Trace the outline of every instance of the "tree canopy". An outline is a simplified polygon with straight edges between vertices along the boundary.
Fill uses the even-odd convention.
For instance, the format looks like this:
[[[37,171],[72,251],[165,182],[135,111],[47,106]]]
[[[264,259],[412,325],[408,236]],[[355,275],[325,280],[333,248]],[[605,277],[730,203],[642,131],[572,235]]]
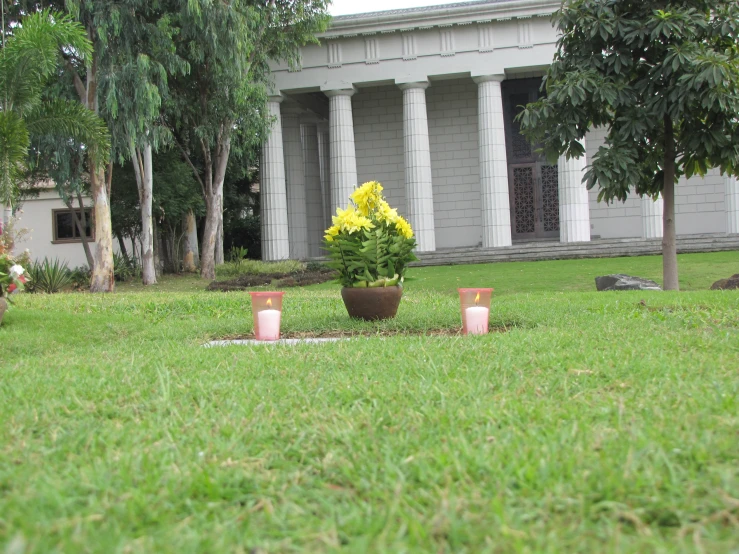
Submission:
[[[599,201],[625,200],[631,188],[639,195],[664,196],[664,238],[665,288],[677,289],[677,274],[674,220],[674,185],[681,176],[704,175],[711,167],[735,175],[739,175],[739,5],[733,0],[566,0],[554,19],[560,34],[556,54],[544,80],[545,97],[527,107],[519,114],[522,130],[533,143],[540,143],[549,160],[559,156],[580,157],[585,153],[581,141],[593,127],[606,128],[605,144],[596,152],[583,178],[589,189],[600,186]]]

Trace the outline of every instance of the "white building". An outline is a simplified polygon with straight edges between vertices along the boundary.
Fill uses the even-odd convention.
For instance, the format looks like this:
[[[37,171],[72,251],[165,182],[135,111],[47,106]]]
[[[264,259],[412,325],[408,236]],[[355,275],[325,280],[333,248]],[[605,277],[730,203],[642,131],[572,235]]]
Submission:
[[[34,185],[38,192],[37,196],[25,199],[16,215],[16,227],[28,231],[23,240],[15,245],[16,254],[28,248],[34,260],[57,259],[68,264],[68,268],[87,267],[87,261],[79,231],[70,212],[51,182],[45,181]],[[92,199],[84,196],[83,203],[85,207],[87,227],[86,233],[93,256],[96,248],[93,219]],[[114,240],[114,251],[119,252],[118,242]],[[130,240],[126,244],[129,254],[131,253]],[[73,205],[79,214],[76,200]],[[4,217],[8,218],[10,214],[6,213]]]
[[[481,0],[448,5],[336,17],[318,45],[303,47],[300,67],[274,66],[275,93],[267,105],[277,121],[263,149],[262,186],[263,257],[270,260],[319,256],[322,234],[338,204],[344,207],[354,186],[373,179],[382,182],[389,202],[408,217],[416,233],[419,252],[465,247],[495,248],[526,240],[547,239],[564,243],[589,241],[593,238],[655,238],[661,235],[661,204],[633,196],[625,203],[597,203],[597,190],[587,191],[581,181],[586,159],[565,161],[552,166],[534,153],[513,122],[517,106],[536,99],[542,78],[555,52],[556,33],[549,19],[561,0]],[[739,188],[714,170],[705,177],[680,181],[676,191],[677,230],[680,234],[739,233]],[[593,154],[604,141],[597,130],[586,137],[587,154]]]

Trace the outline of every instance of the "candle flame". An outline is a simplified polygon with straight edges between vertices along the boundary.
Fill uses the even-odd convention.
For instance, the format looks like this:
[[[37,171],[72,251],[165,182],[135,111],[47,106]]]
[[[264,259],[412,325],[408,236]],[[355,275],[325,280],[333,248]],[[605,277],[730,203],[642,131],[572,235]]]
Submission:
[[[475,304],[477,305],[479,302],[480,298],[480,294],[478,291],[475,298]]]
[[[272,303],[271,298],[268,298],[266,304],[268,307],[272,307]]]

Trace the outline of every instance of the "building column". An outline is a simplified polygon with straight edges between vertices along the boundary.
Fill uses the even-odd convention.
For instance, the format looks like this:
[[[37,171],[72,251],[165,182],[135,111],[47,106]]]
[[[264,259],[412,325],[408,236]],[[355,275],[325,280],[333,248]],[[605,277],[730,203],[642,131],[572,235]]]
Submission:
[[[725,205],[727,221],[727,234],[739,234],[739,180],[735,177],[727,175],[725,177]]]
[[[308,257],[307,225],[304,156],[300,124],[300,117],[302,110],[297,106],[283,106],[282,113],[284,153],[285,165],[290,253],[290,259],[304,259]]]
[[[324,227],[327,228],[332,224],[332,216],[335,212],[335,203],[332,201],[330,187],[330,151],[329,128],[327,123],[323,122],[317,124],[317,132],[321,194],[324,208],[323,209]]]
[[[267,109],[270,115],[276,119],[269,135],[263,145],[261,169],[261,214],[262,236],[262,259],[267,260],[277,260],[288,259],[290,255],[288,232],[288,222],[287,201],[280,104],[283,100],[282,96],[270,96],[267,103]]]
[[[478,120],[480,176],[482,207],[482,244],[483,248],[503,247],[512,245],[511,231],[508,176],[501,83],[505,79],[504,75],[489,75],[473,78],[474,82],[478,84]]]
[[[658,239],[663,237],[663,199],[661,195],[655,200],[648,196],[641,196],[642,236],[645,239]]]
[[[405,178],[408,217],[415,234],[417,245],[416,250],[420,252],[435,251],[435,228],[429,138],[425,91],[429,82],[412,82],[398,85],[403,92],[403,115]]]
[[[305,201],[307,224],[307,244],[309,257],[319,257],[322,253],[321,247],[324,233],[324,213],[323,200],[321,192],[320,171],[320,161],[318,149],[317,126],[314,118],[307,118],[301,126],[304,149],[304,166],[306,203]]]
[[[561,155],[558,161],[558,182],[560,242],[564,243],[579,242],[590,242],[589,194],[585,184],[582,180],[586,164],[586,157],[574,158],[567,159],[565,155]],[[585,139],[580,142],[585,146]]]
[[[357,174],[351,96],[357,91],[351,88],[347,89],[324,91],[329,99],[329,129],[330,151],[330,184],[332,203],[345,209],[349,202],[349,197],[357,186]]]

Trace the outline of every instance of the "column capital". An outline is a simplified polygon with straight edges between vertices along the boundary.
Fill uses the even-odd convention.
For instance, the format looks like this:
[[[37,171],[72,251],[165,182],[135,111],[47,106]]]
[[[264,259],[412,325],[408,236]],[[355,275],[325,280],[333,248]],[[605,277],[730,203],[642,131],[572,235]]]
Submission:
[[[328,97],[341,96],[347,96],[352,97],[357,91],[357,89],[353,87],[347,88],[328,90],[323,90],[324,94]]]
[[[479,76],[473,77],[473,81],[477,84],[488,82],[503,82],[507,77],[503,74],[492,74],[490,75]]]
[[[268,96],[268,102],[281,103],[284,101],[285,97],[281,94],[272,94]]]
[[[406,82],[396,83],[397,85],[402,91],[414,89],[423,89],[423,90],[427,89],[430,85],[429,81],[415,81],[413,82]]]

